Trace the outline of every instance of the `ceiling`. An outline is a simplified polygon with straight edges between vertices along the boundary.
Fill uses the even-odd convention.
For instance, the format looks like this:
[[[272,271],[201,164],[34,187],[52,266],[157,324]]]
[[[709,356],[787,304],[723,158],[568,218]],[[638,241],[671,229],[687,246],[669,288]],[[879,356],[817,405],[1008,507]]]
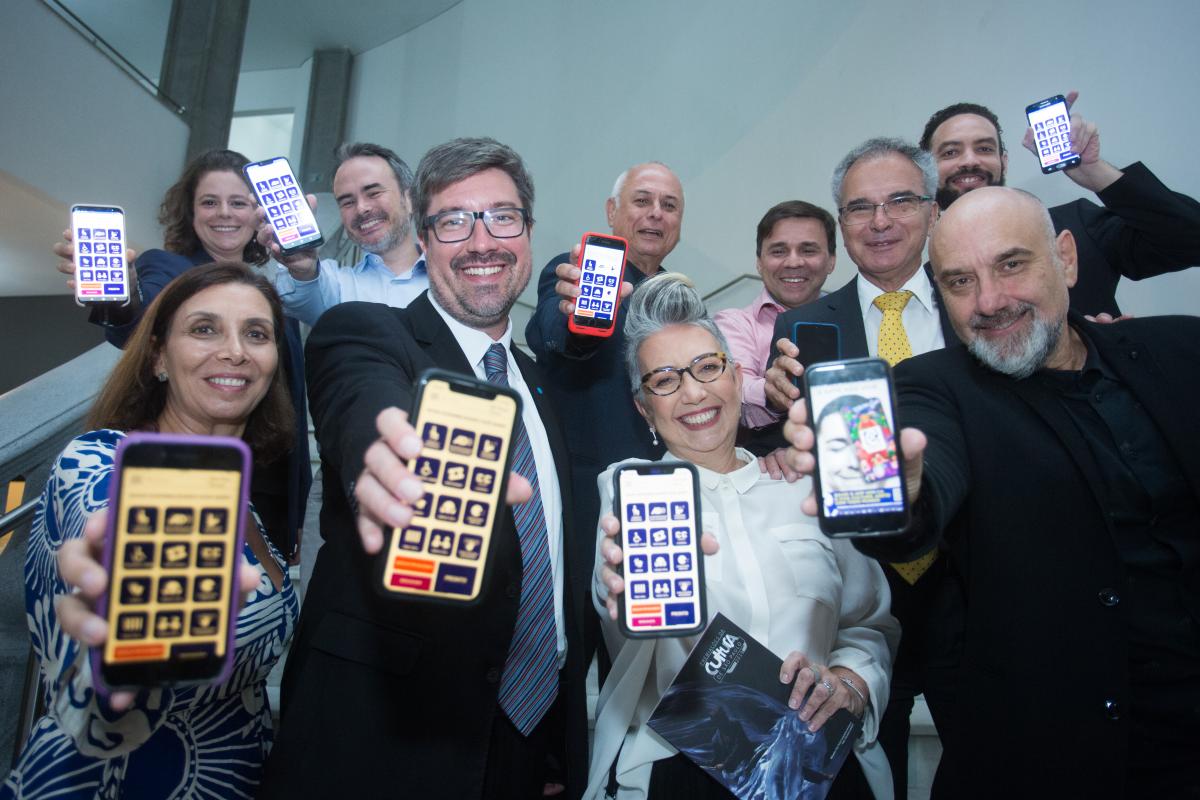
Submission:
[[[422,25],[457,4],[462,0],[345,0],[339,3],[326,0],[251,0],[241,67],[242,72],[298,67],[318,49],[346,48],[357,54],[376,47]],[[171,0],[121,0],[118,11],[112,0],[56,0],[74,14],[154,82],[158,81],[172,4]]]

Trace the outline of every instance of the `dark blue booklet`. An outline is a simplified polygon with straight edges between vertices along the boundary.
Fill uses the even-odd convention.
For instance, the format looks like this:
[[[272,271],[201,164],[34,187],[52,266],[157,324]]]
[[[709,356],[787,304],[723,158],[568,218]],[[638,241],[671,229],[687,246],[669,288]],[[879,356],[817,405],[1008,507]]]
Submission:
[[[787,704],[792,685],[779,682],[782,660],[721,614],[716,614],[648,721],[652,729],[742,800],[821,800],[827,796],[833,780],[861,732],[861,721],[845,709],[840,709],[814,734]]]

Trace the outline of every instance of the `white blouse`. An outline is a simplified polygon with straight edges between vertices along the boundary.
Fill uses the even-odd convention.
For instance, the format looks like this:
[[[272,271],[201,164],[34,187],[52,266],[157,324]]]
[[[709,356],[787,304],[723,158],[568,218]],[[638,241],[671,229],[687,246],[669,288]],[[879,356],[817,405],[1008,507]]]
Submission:
[[[899,641],[900,627],[890,612],[890,591],[879,564],[857,552],[848,540],[830,540],[799,507],[812,488],[809,478],[790,484],[761,472],[756,457],[740,448],[737,456],[748,464],[726,475],[699,468],[703,530],[715,536],[721,549],[704,562],[708,615],[722,613],[781,658],[797,650],[819,664],[849,668],[862,677],[870,689],[870,701],[855,750],[877,798],[892,798],[891,778],[886,758],[875,740],[880,713],[887,703],[892,659]],[[602,798],[613,760],[618,757],[619,800],[645,797],[653,762],[677,753],[645,723],[696,642],[695,637],[631,640],[624,637],[606,611],[607,586],[599,579],[603,561],[598,548],[604,534],[598,530],[592,595],[614,665],[600,693],[587,798]],[[602,514],[612,512],[614,464],[598,477]]]

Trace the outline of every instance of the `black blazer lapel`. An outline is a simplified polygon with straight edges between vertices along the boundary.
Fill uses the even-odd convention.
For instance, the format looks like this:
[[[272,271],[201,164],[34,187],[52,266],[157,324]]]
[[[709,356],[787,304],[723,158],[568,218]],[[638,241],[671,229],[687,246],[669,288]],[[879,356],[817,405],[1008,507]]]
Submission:
[[[1159,430],[1175,457],[1195,496],[1200,497],[1200,467],[1194,451],[1180,449],[1186,444],[1200,441],[1200,421],[1194,413],[1181,407],[1180,398],[1194,396],[1196,385],[1195,374],[1176,374],[1173,381],[1155,357],[1154,349],[1142,340],[1133,340],[1121,330],[1121,322],[1110,326],[1096,325],[1073,319],[1076,324],[1088,325],[1088,333],[1105,362],[1136,397]]]
[[[937,286],[930,263],[926,262],[923,268],[930,282],[933,292],[933,297],[937,305],[939,319],[944,341],[944,346],[948,347],[961,342],[949,319],[944,301]]]
[[[449,328],[430,301],[427,290],[409,304],[406,310],[406,319],[410,326],[414,338],[432,361],[443,369],[474,377],[474,368],[468,361]]]
[[[838,325],[840,331],[842,358],[867,357],[870,353],[866,337],[863,316],[859,302],[857,288],[858,276],[845,285],[821,300],[827,310],[831,321]]]

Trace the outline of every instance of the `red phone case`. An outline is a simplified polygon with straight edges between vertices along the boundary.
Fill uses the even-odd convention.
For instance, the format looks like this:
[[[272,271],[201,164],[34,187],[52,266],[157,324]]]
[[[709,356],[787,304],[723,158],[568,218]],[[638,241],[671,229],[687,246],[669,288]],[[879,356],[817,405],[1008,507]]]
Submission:
[[[591,237],[619,244],[622,254],[621,264],[617,278],[617,290],[612,301],[611,324],[603,327],[586,324],[584,320],[596,319],[595,317],[579,314],[579,300],[584,298],[577,298],[576,309],[568,318],[568,328],[570,332],[580,335],[600,337],[610,337],[615,330],[620,303],[620,290],[625,270],[628,245],[625,239],[612,235],[589,232],[582,235],[579,259],[576,264],[581,270],[580,282],[576,284],[582,288],[583,282],[584,258],[588,241]]]

